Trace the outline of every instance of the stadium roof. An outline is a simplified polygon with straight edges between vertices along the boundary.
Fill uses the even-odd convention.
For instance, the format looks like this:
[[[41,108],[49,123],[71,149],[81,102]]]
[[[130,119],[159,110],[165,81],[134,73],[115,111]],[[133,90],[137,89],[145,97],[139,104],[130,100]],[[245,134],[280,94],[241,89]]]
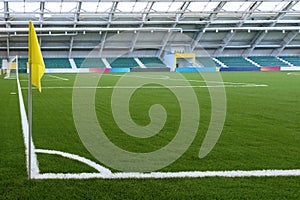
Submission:
[[[154,1],[148,0],[127,0],[119,1],[97,0],[46,0],[42,1],[24,0],[4,0],[0,5],[0,47],[1,57],[7,57],[12,54],[26,55],[27,47],[26,35],[28,20],[33,20],[39,35],[42,49],[50,56],[61,50],[60,55],[70,57],[77,56],[83,52],[98,48],[100,53],[104,50],[117,51],[121,49],[133,52],[140,49],[152,49],[155,55],[160,56],[165,48],[170,45],[185,46],[189,45],[192,50],[199,51],[204,49],[212,56],[233,55],[266,55],[299,54],[300,40],[300,1],[219,1],[215,0],[207,1],[158,0]],[[123,32],[127,33],[122,35],[122,40],[115,38],[108,42],[108,38]],[[180,33],[188,37],[174,37],[173,33]]]

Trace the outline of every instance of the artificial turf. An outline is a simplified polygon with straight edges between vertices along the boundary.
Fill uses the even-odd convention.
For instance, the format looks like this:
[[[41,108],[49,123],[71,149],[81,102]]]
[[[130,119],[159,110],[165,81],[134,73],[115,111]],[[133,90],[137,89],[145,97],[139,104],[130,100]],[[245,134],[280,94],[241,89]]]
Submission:
[[[192,144],[186,152],[175,162],[159,171],[230,170],[287,169],[300,169],[300,100],[300,76],[294,75],[288,75],[284,72],[229,72],[222,73],[223,81],[228,82],[266,84],[268,87],[225,87],[226,91],[227,108],[225,125],[220,138],[213,150],[203,159],[198,159],[198,153],[209,124],[211,107],[209,93],[207,88],[193,88],[199,101],[200,115],[198,132]],[[22,136],[17,95],[9,94],[17,91],[15,80],[4,80],[2,75],[0,79],[1,95],[1,168],[1,194],[3,199],[16,199],[21,198],[28,199],[81,198],[94,199],[100,198],[109,199],[180,199],[184,198],[199,199],[225,199],[232,198],[255,199],[295,199],[300,197],[300,177],[216,178],[190,178],[155,180],[103,180],[99,179],[83,180],[27,180],[26,172],[24,146]],[[45,75],[43,79],[43,92],[33,91],[34,102],[33,107],[33,140],[37,148],[58,150],[80,155],[99,163],[83,145],[77,133],[72,116],[72,88],[46,88],[66,86],[72,87],[76,74],[57,74],[70,80],[64,81]],[[150,122],[148,111],[151,105],[159,103],[164,106],[168,114],[167,122],[161,132],[153,137],[142,139],[126,135],[117,125],[111,113],[110,101],[113,89],[97,89],[95,101],[97,116],[108,138],[121,148],[134,152],[151,152],[169,143],[174,137],[176,130],[179,126],[180,114],[179,103],[173,93],[167,89],[139,88],[130,99],[130,106],[131,116],[137,124],[144,125]],[[53,155],[38,154],[39,165],[42,172],[90,172],[94,170],[80,163],[76,163]],[[98,85],[105,86],[115,85],[121,76],[104,75]],[[162,75],[172,77],[172,73],[131,73],[133,82],[140,76],[161,77]],[[20,77],[25,104],[27,94],[26,83],[26,74]],[[198,73],[186,73],[182,75],[189,80],[202,80]],[[192,85],[203,85],[203,83],[191,82]]]

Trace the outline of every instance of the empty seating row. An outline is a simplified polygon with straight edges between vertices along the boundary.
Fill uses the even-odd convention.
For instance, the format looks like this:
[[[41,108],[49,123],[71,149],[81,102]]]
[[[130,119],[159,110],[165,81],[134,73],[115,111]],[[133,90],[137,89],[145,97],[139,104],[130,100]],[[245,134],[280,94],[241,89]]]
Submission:
[[[66,58],[44,58],[44,61],[46,68],[71,68],[71,66],[69,60]],[[25,69],[27,68],[27,64],[28,60],[27,58],[18,58],[18,68],[21,69]]]
[[[138,63],[133,59],[135,58],[123,58],[119,57],[121,58],[107,58],[108,63],[109,63],[112,68],[135,68],[139,67]]]
[[[256,66],[247,60],[243,57],[217,57],[218,61],[219,60],[227,66],[230,67],[256,67]]]
[[[72,68],[70,63],[69,60],[70,59],[64,58],[44,58],[44,61],[46,68]]]
[[[233,57],[230,56],[226,57],[217,57],[215,60],[211,57],[196,57],[197,65],[203,67],[222,67],[221,64],[216,61],[216,59],[223,63],[228,67],[256,67],[253,63],[249,62],[246,58],[242,57],[235,56]],[[263,67],[276,66],[287,67],[290,63],[295,66],[300,66],[300,56],[282,56],[278,58],[271,56],[252,56],[248,58]],[[117,58],[106,58],[109,65],[113,68],[138,68],[140,67],[134,58],[122,57]],[[74,58],[74,61],[78,69],[79,68],[105,68],[107,67],[101,58]],[[44,58],[46,68],[72,68],[72,67],[68,58]],[[142,57],[138,60],[147,68],[163,68],[167,66],[157,57]],[[26,69],[27,58],[18,58],[18,69]],[[288,63],[281,61],[283,60],[288,62]]]
[[[300,66],[300,56],[280,56],[280,58],[284,60],[289,62],[290,63],[295,66]]]
[[[271,56],[252,56],[248,58],[250,59],[257,63],[261,66],[289,66],[288,64],[283,62],[275,57]]]
[[[102,60],[101,58],[74,58],[74,62],[75,62],[77,68],[106,68],[106,66]],[[126,58],[120,57],[122,58],[106,58],[106,59],[112,68],[136,68],[140,67],[138,63],[136,62],[134,58]],[[44,58],[44,61],[46,68],[72,68],[68,58]],[[139,60],[148,68],[157,68],[166,67],[165,65],[159,58],[155,57],[143,57]],[[19,65],[19,69],[26,69],[26,64],[28,60],[27,58],[19,58],[18,61]]]
[[[282,67],[286,67],[291,66],[288,64],[290,63],[294,66],[300,66],[300,56],[282,56],[278,58],[273,56],[250,56],[248,58],[256,63],[260,66],[265,67],[275,67],[279,66]],[[250,62],[246,58],[237,56],[230,56],[226,57],[217,57],[216,59],[223,63],[224,63],[225,66],[230,67],[255,67],[257,66]],[[223,67],[211,57],[197,57],[196,59],[199,66],[204,67]],[[290,62],[289,63],[284,62],[282,61],[285,61]]]
[[[74,61],[78,69],[79,68],[104,68],[106,67],[101,58],[74,58]]]
[[[197,62],[199,66],[204,67],[221,67],[219,63],[218,63],[210,57],[196,57],[196,62]]]
[[[166,67],[166,66],[159,58],[155,57],[142,57],[138,59],[148,68],[157,68]]]

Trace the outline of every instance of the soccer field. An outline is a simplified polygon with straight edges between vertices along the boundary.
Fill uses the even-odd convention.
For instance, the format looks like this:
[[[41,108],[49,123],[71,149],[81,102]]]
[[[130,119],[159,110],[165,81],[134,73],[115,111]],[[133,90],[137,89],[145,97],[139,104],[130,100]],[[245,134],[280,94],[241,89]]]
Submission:
[[[176,159],[163,167],[157,168],[156,172],[230,171],[279,170],[287,170],[300,169],[300,122],[300,72],[226,72],[221,74],[222,81],[205,81],[199,73],[130,73],[125,75],[116,73],[67,74],[45,74],[42,80],[42,93],[33,90],[33,141],[36,149],[58,151],[80,156],[100,165],[115,173],[122,171],[122,163],[126,172],[137,171],[127,159],[118,157],[117,152],[108,152],[104,155],[119,163],[115,168],[112,161],[101,162],[96,151],[103,148],[96,148],[97,144],[89,134],[89,144],[96,144],[94,149],[87,149],[84,137],[78,130],[96,131],[92,125],[93,119],[85,114],[86,108],[78,112],[75,105],[83,105],[93,103],[96,118],[107,138],[115,145],[127,152],[142,153],[150,153],[158,150],[175,140],[178,129],[182,127],[187,132],[195,130],[195,137],[185,134],[187,150],[179,146],[174,151],[182,152]],[[212,198],[291,199],[300,198],[300,176],[268,177],[263,176],[249,177],[215,177],[193,178],[143,179],[120,179],[112,180],[100,179],[76,180],[27,180],[26,158],[21,123],[17,86],[16,80],[5,80],[0,75],[1,103],[1,193],[3,198],[14,199],[21,196],[29,199],[54,198],[111,198],[124,199],[157,198],[162,199],[191,198],[195,199]],[[64,174],[97,173],[96,169],[75,160],[60,156],[37,151],[37,160],[40,173]],[[212,98],[226,111],[224,116],[225,122],[221,132],[211,150],[204,158],[199,158],[200,148],[205,141],[211,123],[213,102]],[[27,105],[27,75],[21,73],[19,77],[25,106]],[[159,124],[138,133],[139,137],[130,134],[125,130],[134,130],[152,123]],[[128,108],[129,115],[133,123],[125,123],[127,115],[123,115],[124,107]],[[198,121],[198,124],[181,124],[185,117],[190,122]],[[83,119],[85,127],[79,127],[75,119]],[[130,90],[135,91],[130,94],[128,101],[123,101]],[[153,130],[160,126],[160,121],[166,121],[158,131]],[[168,153],[158,159],[167,160]],[[188,105],[186,110],[180,109],[183,104]],[[100,82],[92,82],[101,76]],[[225,96],[219,94],[225,88]],[[82,113],[82,116],[75,116],[75,113]],[[152,107],[159,103],[162,107]],[[91,80],[83,83],[79,80]],[[91,100],[89,94],[94,94]],[[177,99],[181,94],[183,99]],[[214,92],[216,96],[210,96]],[[193,113],[199,111],[199,115]],[[148,159],[145,163],[151,163]]]

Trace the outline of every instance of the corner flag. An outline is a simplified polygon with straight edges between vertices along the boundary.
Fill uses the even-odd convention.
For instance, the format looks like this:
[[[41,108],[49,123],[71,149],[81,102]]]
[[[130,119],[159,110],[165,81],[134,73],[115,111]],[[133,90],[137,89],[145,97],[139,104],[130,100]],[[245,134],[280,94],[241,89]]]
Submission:
[[[42,56],[39,44],[37,38],[36,34],[32,21],[29,21],[29,27],[28,46],[28,64],[31,65],[32,81],[32,85],[36,86],[39,90],[41,93],[41,83],[40,81],[44,73],[45,69],[44,61]]]

